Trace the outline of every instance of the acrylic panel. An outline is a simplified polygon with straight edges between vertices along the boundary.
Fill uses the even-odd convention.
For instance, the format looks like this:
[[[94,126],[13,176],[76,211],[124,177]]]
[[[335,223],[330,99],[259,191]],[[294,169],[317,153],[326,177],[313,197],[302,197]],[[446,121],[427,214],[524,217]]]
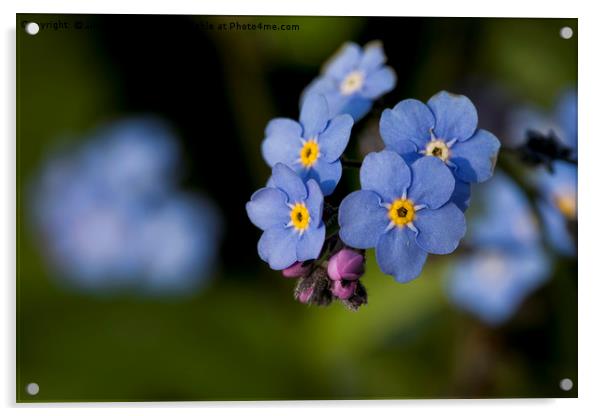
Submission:
[[[577,19],[127,15],[76,15],[18,14],[17,19],[17,401],[22,402],[395,399],[577,397]]]

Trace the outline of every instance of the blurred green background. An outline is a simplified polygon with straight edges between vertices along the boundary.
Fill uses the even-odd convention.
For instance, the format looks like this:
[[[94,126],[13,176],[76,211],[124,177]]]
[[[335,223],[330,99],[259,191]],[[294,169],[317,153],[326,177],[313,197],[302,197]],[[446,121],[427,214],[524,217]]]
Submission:
[[[510,323],[491,329],[451,305],[444,294],[444,277],[453,256],[431,257],[420,278],[403,286],[379,272],[371,253],[364,282],[369,294],[369,304],[354,314],[337,303],[327,308],[309,307],[293,301],[293,284],[260,262],[255,247],[260,234],[248,221],[243,206],[254,190],[264,184],[269,172],[258,151],[266,123],[275,116],[297,118],[299,93],[317,74],[323,62],[345,41],[365,42],[379,38],[398,77],[398,86],[374,107],[381,110],[411,96],[424,101],[441,88],[468,95],[493,86],[506,97],[549,108],[561,88],[577,84],[577,19],[527,19],[139,16],[22,15],[17,15],[17,132],[18,164],[17,401],[271,400],[484,397],[577,397],[577,386],[567,393],[558,388],[561,378],[577,379],[577,299],[576,260],[557,260],[553,278],[526,301]],[[185,188],[210,194],[224,213],[227,229],[217,272],[205,290],[185,298],[152,299],[133,296],[86,296],[58,285],[40,250],[28,219],[26,192],[40,165],[58,142],[83,137],[101,123],[137,114],[155,114],[167,120],[178,132],[188,162],[182,168]],[[208,26],[231,22],[297,24],[299,31],[213,31]],[[502,136],[498,109],[479,105],[478,92],[475,100],[483,126]],[[379,116],[374,112],[354,128],[356,136],[373,128]],[[22,31],[26,21],[52,24],[33,37]],[[357,172],[345,171],[344,182],[349,190],[356,182]],[[568,41],[559,36],[560,27],[571,26],[576,34]],[[29,397],[24,387],[31,382],[39,383],[40,393]],[[351,152],[359,152],[358,144],[351,144]]]

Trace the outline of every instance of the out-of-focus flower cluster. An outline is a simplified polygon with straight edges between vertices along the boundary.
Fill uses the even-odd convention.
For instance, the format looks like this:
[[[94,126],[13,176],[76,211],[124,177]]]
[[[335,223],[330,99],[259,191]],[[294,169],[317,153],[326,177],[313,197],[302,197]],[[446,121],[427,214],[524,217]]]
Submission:
[[[575,256],[576,250],[577,196],[577,95],[575,90],[567,90],[561,94],[551,113],[529,106],[522,106],[510,113],[506,143],[531,170],[519,180],[528,188],[525,192],[510,178],[498,171],[490,183],[479,192],[477,202],[481,209],[471,221],[471,231],[466,241],[468,254],[463,254],[455,264],[447,282],[448,292],[453,302],[463,309],[475,315],[489,325],[499,325],[509,320],[516,312],[525,299],[548,280],[553,266],[551,252],[544,249],[547,243],[563,256]],[[526,192],[531,193],[530,201]]]
[[[474,314],[488,324],[497,325],[509,319],[527,296],[541,285],[549,276],[549,261],[544,252],[536,217],[526,197],[519,187],[499,171],[486,187],[482,187],[478,196],[478,202],[481,208],[477,215],[471,219],[471,231],[466,240],[470,253],[461,256],[455,264],[448,283],[450,297],[458,306]]]
[[[221,232],[221,217],[215,205],[207,198],[180,191],[177,186],[177,174],[180,163],[180,156],[177,142],[169,128],[161,121],[149,118],[120,121],[97,130],[81,144],[58,151],[46,162],[31,188],[30,198],[33,216],[44,253],[56,268],[57,273],[68,285],[90,292],[108,292],[126,290],[149,295],[184,294],[199,288],[210,275],[215,263]]]
[[[493,173],[500,145],[496,137],[487,131],[477,128],[478,120],[476,108],[467,97],[442,91],[434,96],[425,104],[413,99],[402,100],[392,109],[385,110],[380,119],[380,130],[386,150],[368,154],[362,162],[350,162],[343,154],[348,144],[353,126],[372,108],[374,100],[393,89],[396,81],[395,72],[385,65],[386,59],[381,43],[372,43],[363,48],[349,42],[325,66],[322,74],[308,86],[302,95],[299,121],[277,117],[268,123],[262,148],[264,158],[273,170],[266,187],[256,192],[246,206],[249,219],[264,232],[258,243],[259,256],[275,270],[284,270],[284,276],[299,278],[295,295],[300,302],[327,305],[336,297],[352,310],[367,302],[366,290],[359,280],[363,272],[365,249],[375,248],[379,268],[400,282],[409,282],[420,275],[428,254],[449,254],[455,250],[466,231],[464,212],[469,204],[471,184],[487,181]],[[344,165],[360,168],[361,189],[348,195],[341,201],[331,196],[338,185]]]

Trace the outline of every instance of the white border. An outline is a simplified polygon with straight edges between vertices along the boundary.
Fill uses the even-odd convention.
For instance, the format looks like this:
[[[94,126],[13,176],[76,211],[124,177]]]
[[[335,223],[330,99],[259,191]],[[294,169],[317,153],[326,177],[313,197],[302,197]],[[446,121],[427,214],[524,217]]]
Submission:
[[[0,192],[2,199],[0,222],[2,233],[0,263],[3,267],[0,330],[0,356],[2,360],[0,382],[0,406],[8,407],[8,414],[43,413],[53,415],[105,414],[110,406],[110,412],[119,415],[132,415],[134,407],[141,407],[136,413],[163,415],[166,407],[185,414],[242,412],[249,415],[281,415],[284,408],[289,415],[306,415],[308,411],[322,413],[340,411],[353,415],[375,410],[383,414],[409,414],[484,415],[506,415],[510,412],[556,415],[600,413],[601,403],[600,381],[602,357],[601,329],[599,321],[602,296],[602,276],[597,265],[599,242],[602,229],[600,225],[602,202],[599,179],[602,175],[599,159],[602,154],[602,128],[596,125],[601,118],[600,79],[602,72],[600,45],[602,21],[594,2],[505,0],[496,2],[455,0],[398,2],[383,0],[373,0],[352,3],[348,1],[306,0],[294,3],[273,0],[199,1],[171,0],[148,0],[136,3],[122,0],[66,1],[25,0],[15,4],[2,4],[3,31],[1,77],[3,98],[0,102],[0,127],[6,135],[1,141],[0,158],[1,169]],[[579,197],[580,223],[579,246],[579,399],[541,400],[486,400],[297,402],[186,403],[61,405],[15,405],[15,339],[15,154],[15,16],[16,12],[77,13],[188,14],[329,15],[471,16],[496,17],[579,17],[579,57],[580,182]]]

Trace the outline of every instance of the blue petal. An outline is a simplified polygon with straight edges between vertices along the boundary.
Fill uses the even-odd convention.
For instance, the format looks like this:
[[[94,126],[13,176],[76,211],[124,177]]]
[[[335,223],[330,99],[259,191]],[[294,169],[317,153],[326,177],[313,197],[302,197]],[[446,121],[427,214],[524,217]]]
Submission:
[[[339,158],[347,146],[350,136],[353,123],[353,118],[347,114],[344,114],[336,117],[329,123],[325,131],[319,135],[318,140],[320,151],[320,157],[322,157],[328,162],[334,162]]]
[[[419,159],[411,165],[412,177],[412,184],[408,191],[408,196],[415,204],[422,205],[426,205],[431,209],[437,209],[449,201],[455,186],[455,180],[449,168],[438,158],[431,156],[426,156]]]
[[[482,182],[488,179],[492,176],[500,146],[499,140],[491,133],[485,130],[479,129],[473,137],[463,142],[458,142],[452,146],[450,160],[456,167],[455,173],[457,177],[466,182]]]
[[[323,131],[329,119],[329,112],[327,100],[322,94],[312,94],[306,98],[302,105],[300,117],[300,121],[303,127],[303,138],[308,139]]]
[[[385,63],[386,59],[382,45],[380,42],[372,42],[365,45],[364,50],[358,65],[358,69],[362,70],[368,73],[376,69],[381,66]]]
[[[246,210],[251,222],[259,228],[263,230],[279,225],[284,227],[290,220],[289,213],[289,209],[286,204],[287,202],[287,197],[283,192],[278,189],[272,188],[262,188],[253,194],[250,201],[246,205]]]
[[[297,249],[298,235],[293,227],[283,228],[285,227],[275,227],[267,230],[263,233],[258,243],[258,252],[261,259],[267,262],[272,269],[277,270],[281,270],[286,268],[293,264],[297,259]]]
[[[561,138],[565,143],[575,151],[575,155],[576,157],[578,132],[578,107],[577,92],[574,88],[563,93],[558,101],[555,110],[555,117],[562,129],[564,134]]]
[[[401,155],[409,153],[416,153],[418,149],[414,142],[404,138],[405,132],[400,126],[398,118],[393,111],[389,109],[385,109],[381,115],[380,124],[380,133],[387,150],[393,151]]]
[[[337,82],[331,78],[323,76],[321,76],[314,79],[302,92],[300,100],[300,108],[302,108],[304,103],[308,97],[314,94],[319,94],[324,95],[328,103],[329,111],[329,118],[332,118],[337,115],[339,110],[343,103],[337,103],[336,101],[342,97],[339,91]]]
[[[344,79],[346,75],[357,67],[360,61],[362,53],[362,49],[357,44],[349,42],[344,45],[331,59],[330,61],[326,63],[324,70],[325,74],[338,80]]]
[[[381,270],[385,273],[394,276],[397,281],[401,283],[409,282],[419,276],[428,254],[416,244],[414,232],[407,227],[400,228],[396,227],[386,233],[381,235],[376,246],[376,254],[377,262]]]
[[[381,234],[384,232],[390,221],[387,214],[387,210],[380,203],[380,197],[374,192],[361,190],[353,192],[344,198],[340,205],[338,217],[340,228],[339,234],[341,239],[349,246],[361,249],[365,249],[375,247]]]
[[[269,181],[270,185],[280,189],[287,194],[289,203],[293,203],[303,201],[307,198],[307,190],[305,185],[297,173],[287,166],[281,163],[277,163],[272,170],[272,176]]]
[[[308,196],[305,202],[307,208],[313,225],[316,227],[322,222],[322,216],[324,199],[323,194],[318,184],[315,180],[311,179],[307,182]]]
[[[342,165],[340,161],[336,161],[332,163],[328,162],[319,157],[318,159],[311,169],[302,171],[305,179],[314,179],[319,185],[325,197],[332,194],[340,179],[342,174]]]
[[[384,151],[371,153],[366,156],[362,164],[360,171],[360,180],[362,189],[376,192],[386,202],[391,202],[403,196],[411,182],[411,174],[410,169],[402,157],[395,153],[390,151],[384,150]]]
[[[318,258],[322,249],[324,243],[326,228],[324,224],[323,224],[316,228],[309,228],[300,238],[297,245],[297,261],[303,262],[304,261]]]
[[[426,105],[419,101],[414,99],[408,99],[400,102],[391,110],[388,109],[383,112],[380,123],[380,131],[386,146],[396,151],[401,154],[423,148],[430,139],[430,130],[435,126],[435,119],[431,111]]]
[[[279,162],[289,165],[292,165],[299,156],[299,150],[301,146],[301,140],[302,128],[300,124],[293,120],[284,118],[277,118],[270,121],[266,129],[266,137],[263,142],[261,148],[262,154],[269,166],[273,166]]]
[[[395,86],[397,78],[395,73],[391,67],[384,67],[374,72],[369,74],[366,78],[363,86],[360,92],[361,95],[366,98],[375,99],[392,90]]]
[[[450,199],[462,212],[465,212],[468,207],[470,203],[471,191],[470,184],[460,180],[456,180],[455,188]]]
[[[565,256],[574,256],[576,253],[576,248],[573,236],[570,233],[566,219],[559,211],[548,203],[540,200],[537,205],[540,212],[546,235],[555,250],[559,253]]]
[[[553,172],[550,172],[546,169],[541,168],[536,170],[535,175],[535,182],[543,196],[553,204],[555,199],[559,197],[574,196],[576,199],[577,187],[578,184],[577,179],[578,170],[576,165],[566,162],[557,160],[552,163]]]
[[[427,104],[434,114],[436,122],[435,127],[436,137],[447,140],[457,139],[460,141],[466,140],[472,136],[476,129],[478,121],[477,111],[470,99],[462,95],[451,94],[445,91],[442,91],[430,98]]]
[[[414,221],[415,226],[419,230],[415,240],[419,246],[426,251],[433,254],[448,254],[454,251],[457,247],[461,238],[465,235],[466,229],[466,224],[464,215],[460,209],[453,203],[449,203],[438,209],[433,210],[429,209],[420,210],[416,214]]]
[[[340,114],[349,114],[357,121],[364,117],[368,113],[372,107],[372,100],[362,97],[356,94],[349,97],[345,97],[338,93],[337,94],[339,98],[334,99],[329,97],[329,106],[331,100],[335,101],[335,105],[340,102],[340,110],[337,112]]]

